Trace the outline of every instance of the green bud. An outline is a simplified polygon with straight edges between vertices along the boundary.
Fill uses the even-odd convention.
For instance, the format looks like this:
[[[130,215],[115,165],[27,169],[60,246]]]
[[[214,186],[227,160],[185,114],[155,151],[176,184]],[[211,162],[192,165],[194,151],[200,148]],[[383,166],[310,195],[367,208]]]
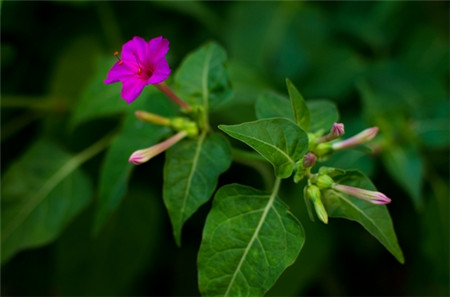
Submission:
[[[314,180],[313,182],[320,188],[318,189],[327,189],[331,188],[334,183],[333,179],[330,176],[326,175],[318,175]]]
[[[170,123],[171,127],[178,131],[184,130],[183,129],[186,122],[186,119],[181,117],[176,117],[171,119],[170,118]]]
[[[194,137],[198,135],[198,129],[197,125],[193,122],[188,122],[185,126],[184,132],[185,131],[186,131],[188,136],[190,137]]]
[[[317,186],[313,185],[308,185],[306,189],[306,194],[310,200],[314,202],[314,204],[316,200],[320,200],[321,195],[320,190]]]
[[[318,200],[314,201],[314,205],[316,213],[319,219],[326,224],[328,223],[328,215],[322,202],[320,199],[316,199]]]

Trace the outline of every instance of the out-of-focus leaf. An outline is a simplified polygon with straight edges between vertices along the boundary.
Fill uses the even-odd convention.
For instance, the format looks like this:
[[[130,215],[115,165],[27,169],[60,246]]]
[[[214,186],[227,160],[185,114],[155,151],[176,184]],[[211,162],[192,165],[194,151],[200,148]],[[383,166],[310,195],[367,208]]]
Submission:
[[[175,88],[178,95],[190,104],[203,106],[206,112],[218,106],[230,98],[232,93],[228,76],[228,72],[225,65],[227,57],[223,48],[213,42],[209,42],[190,54],[185,58],[175,74]]]
[[[311,124],[309,128],[310,132],[316,132],[320,130],[327,131],[331,129],[333,123],[337,122],[339,118],[339,114],[337,109],[334,103],[330,101],[326,100],[312,100],[306,102],[310,112]]]
[[[164,170],[164,185],[163,198],[172,223],[174,236],[178,245],[181,245],[181,232],[184,222],[202,205],[209,200],[216,187],[219,175],[225,171],[231,165],[231,153],[229,145],[225,138],[217,134],[210,135],[202,134],[199,138],[186,140],[179,143],[167,152]]]
[[[56,64],[52,79],[50,79],[50,95],[60,102],[59,104],[71,104],[78,99],[78,97],[87,83],[92,79],[92,75],[91,75],[95,68],[95,59],[99,53],[98,45],[95,40],[84,37],[73,40],[63,53]]]
[[[383,245],[399,262],[403,263],[404,259],[402,251],[399,245],[387,207],[384,205],[375,205],[349,195],[338,192],[334,190],[324,190],[323,202],[329,216],[339,218],[345,218],[359,223]],[[336,183],[355,187],[375,191],[377,190],[367,177],[357,170],[347,170],[343,175],[338,175],[333,178]]]
[[[418,150],[415,146],[410,145],[408,146],[398,146],[392,147],[384,152],[382,158],[384,164],[389,173],[396,182],[409,194],[417,208],[421,207],[423,203],[422,198],[422,189],[424,165]]]
[[[330,167],[339,168],[346,170],[351,169],[355,169],[359,170],[369,177],[372,174],[374,169],[374,160],[365,152],[357,150],[343,150],[334,153],[330,158],[320,163],[322,166],[326,166]]]
[[[276,191],[270,194],[245,186],[235,184],[222,187],[215,196],[212,209],[207,218],[198,258],[199,276],[199,285],[201,293],[205,296],[262,296],[274,283],[285,269],[294,262],[304,243],[304,231],[299,221],[288,211],[287,207],[277,196]]]
[[[280,117],[293,120],[294,119],[291,105],[286,97],[272,92],[266,92],[258,97],[255,107],[256,113],[258,119]],[[309,131],[314,132],[321,130],[327,131],[327,130],[331,129],[333,123],[337,122],[339,118],[339,115],[335,104],[330,101],[321,99],[319,100],[310,100],[305,102],[309,111],[311,121]]]
[[[1,236],[2,256],[2,263],[18,252],[24,249],[43,245],[55,239],[65,226],[88,204],[92,197],[92,185],[89,180],[78,168],[84,160],[80,155],[74,156],[66,152],[58,146],[50,142],[42,140],[34,144],[5,174],[2,181],[1,201],[2,205],[2,232]]]
[[[308,138],[306,133],[297,125],[293,122],[289,120],[281,118],[273,118],[271,119],[264,119],[237,125],[221,125],[218,127],[232,137],[237,139],[249,145],[269,161],[273,166],[277,177],[286,178],[291,175],[296,162],[300,160],[306,152],[308,147]]]
[[[105,221],[110,214],[115,211],[127,190],[127,185],[128,179],[134,167],[128,160],[129,156],[136,150],[145,148],[155,144],[162,138],[170,133],[169,128],[141,122],[130,112],[126,117],[121,131],[110,147],[106,154],[100,176],[99,195],[99,205],[95,220],[94,231],[98,232]],[[160,93],[153,93],[145,100],[140,100],[135,102],[134,108],[137,110],[147,110],[163,116],[172,116],[176,114],[174,107],[170,100]]]
[[[261,119],[279,117],[289,119],[293,121],[294,119],[291,105],[288,99],[281,95],[271,92],[266,92],[258,97],[255,107],[257,119]]]
[[[286,83],[289,94],[290,99],[295,121],[304,131],[308,131],[311,123],[310,111],[303,97],[297,89],[288,78]]]
[[[157,256],[156,248],[161,241],[161,218],[162,204],[158,202],[159,196],[147,188],[133,187],[129,192],[121,205],[120,209],[115,213],[96,237],[91,237],[91,230],[95,215],[93,211],[83,213],[63,234],[56,243],[57,276],[60,294],[67,296],[117,296],[130,295],[133,290],[144,276],[145,270]]]

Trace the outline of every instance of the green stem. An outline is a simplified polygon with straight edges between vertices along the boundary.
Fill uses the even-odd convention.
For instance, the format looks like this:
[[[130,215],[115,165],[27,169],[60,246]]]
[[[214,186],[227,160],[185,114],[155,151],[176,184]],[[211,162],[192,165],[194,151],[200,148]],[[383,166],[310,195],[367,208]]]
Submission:
[[[44,183],[40,189],[35,192],[28,200],[28,202],[16,216],[14,220],[6,227],[2,234],[2,241],[5,242],[21,223],[28,218],[28,217],[33,211],[48,195],[54,188],[75,170],[88,160],[106,148],[111,142],[113,138],[113,134],[111,133],[69,160]]]

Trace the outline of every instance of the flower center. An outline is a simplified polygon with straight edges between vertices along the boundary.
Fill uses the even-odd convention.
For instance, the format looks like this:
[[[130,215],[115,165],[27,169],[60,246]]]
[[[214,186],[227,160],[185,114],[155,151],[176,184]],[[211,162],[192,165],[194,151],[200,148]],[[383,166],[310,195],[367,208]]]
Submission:
[[[140,75],[144,75],[145,79],[147,79],[152,76],[153,72],[153,69],[150,67],[144,67],[135,51],[133,54],[135,58],[136,62],[138,65],[138,69],[137,74]]]

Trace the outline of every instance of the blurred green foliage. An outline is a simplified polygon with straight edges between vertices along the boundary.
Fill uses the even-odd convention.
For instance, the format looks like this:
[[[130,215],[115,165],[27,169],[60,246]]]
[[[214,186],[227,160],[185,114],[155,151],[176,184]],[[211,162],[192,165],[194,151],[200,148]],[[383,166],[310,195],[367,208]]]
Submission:
[[[102,153],[82,164],[83,182],[93,186],[78,203],[90,203],[60,230],[57,238],[47,245],[18,253],[2,266],[2,295],[197,295],[196,258],[203,226],[210,204],[203,206],[184,226],[183,246],[178,250],[172,237],[170,221],[161,199],[163,156],[131,171],[126,162],[118,187],[126,194],[118,209],[108,218],[104,227],[94,235],[95,210],[106,188],[100,188],[102,169],[110,162],[120,162],[120,153],[125,154],[123,162],[134,149],[156,142],[164,130],[144,141],[138,132],[127,139],[127,118],[138,107],[126,104],[119,96],[120,85],[103,85],[106,73],[115,60],[112,53],[135,35],[148,39],[161,35],[170,40],[169,63],[174,71],[186,54],[207,41],[214,40],[227,50],[233,96],[211,115],[212,126],[256,120],[254,106],[257,98],[267,91],[286,95],[284,78],[289,77],[306,99],[325,99],[333,101],[338,107],[349,136],[372,124],[380,127],[374,158],[356,151],[338,154],[328,161],[332,165],[359,169],[369,175],[380,190],[394,200],[389,208],[406,262],[402,266],[360,227],[344,221],[334,220],[327,226],[308,221],[301,194],[301,185],[284,188],[280,196],[286,200],[305,227],[307,239],[297,262],[284,273],[268,295],[277,296],[300,295],[449,295],[449,7],[449,2],[189,2],[102,2],[77,1],[27,2],[4,1],[1,5],[1,75],[2,209],[6,206],[4,189],[14,186],[7,176],[30,173],[24,163],[32,155],[28,150],[41,141],[48,141],[52,148],[40,160],[54,160],[56,150],[66,158],[76,158],[94,143],[113,131],[118,131],[129,147],[117,144],[120,138],[114,139],[115,152]],[[234,164],[219,180],[219,184],[238,182],[261,188],[261,181],[253,169]],[[155,97],[150,87],[139,100],[145,105],[145,97]],[[63,210],[54,205],[49,209],[60,215]],[[163,114],[171,115],[170,107],[160,107]],[[2,210],[2,226],[6,217]],[[128,192],[124,183],[129,179]]]

